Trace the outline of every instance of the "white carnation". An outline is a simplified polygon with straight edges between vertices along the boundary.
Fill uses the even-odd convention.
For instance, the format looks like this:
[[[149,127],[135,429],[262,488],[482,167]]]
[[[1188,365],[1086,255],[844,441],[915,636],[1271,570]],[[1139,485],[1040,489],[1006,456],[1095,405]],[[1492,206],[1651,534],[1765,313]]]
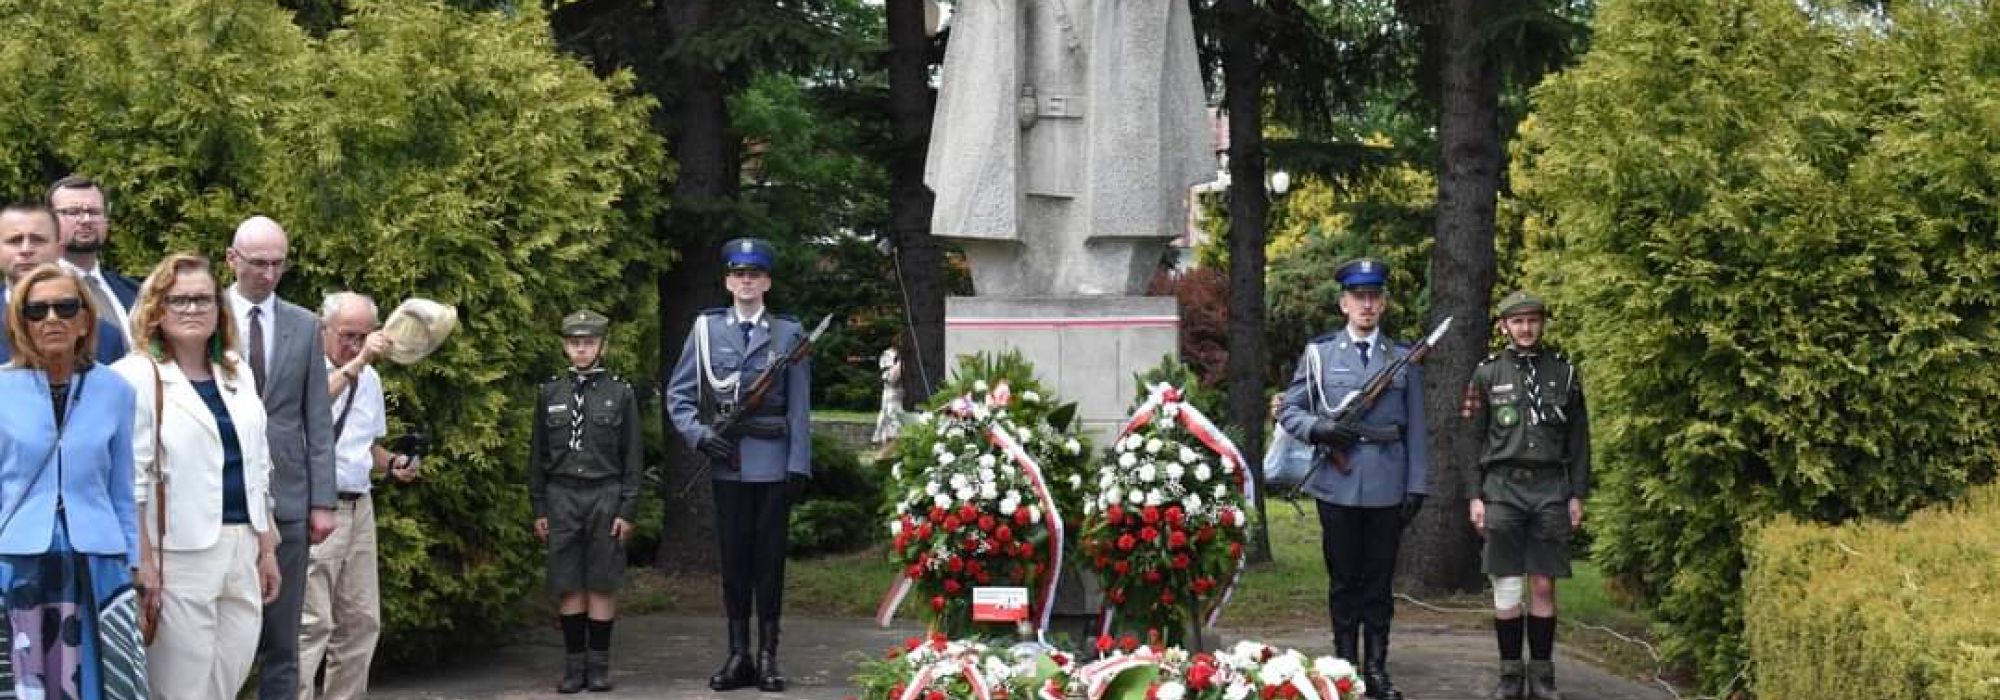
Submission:
[[[960,490],[970,487],[970,480],[963,474],[951,474],[948,480],[949,487],[954,490]]]
[[[901,535],[903,528],[903,524],[901,520],[889,520],[889,529],[892,537]]]
[[[999,497],[997,486],[991,482],[984,482],[979,487],[979,494],[982,499],[991,500]]]
[[[954,426],[946,430],[946,437],[953,440],[963,439],[966,433],[964,429],[958,426]]]
[[[1313,667],[1316,674],[1324,678],[1335,679],[1353,675],[1356,671],[1349,661],[1330,656],[1321,656],[1314,660]]]
[[[1273,657],[1265,662],[1259,671],[1259,679],[1267,685],[1283,685],[1304,670],[1302,661],[1296,652],[1288,652]]]
[[[1156,454],[1164,447],[1164,443],[1155,438],[1146,440],[1144,447],[1147,454]]]
[[[1147,492],[1144,498],[1144,504],[1151,506],[1159,506],[1165,504],[1165,498],[1161,491],[1155,489]]]
[[[1140,466],[1137,473],[1137,477],[1141,482],[1148,483],[1154,482],[1157,478],[1157,474],[1154,465],[1150,462]]]
[[[983,465],[978,474],[978,479],[983,483],[994,483],[997,478],[997,473],[992,468],[987,468]],[[981,457],[990,457],[990,455],[984,455]]]
[[[1143,445],[1143,437],[1135,433],[1127,436],[1123,442],[1123,449],[1128,451],[1137,450]]]
[[[1067,440],[1063,445],[1064,451],[1071,455],[1075,455],[1080,454],[1082,448],[1079,442],[1072,438]]]
[[[1171,462],[1167,464],[1165,471],[1168,480],[1173,481],[1180,481],[1186,472],[1180,464]]]
[[[1030,505],[1028,509],[1031,524],[1040,524],[1042,517],[1042,510],[1037,506]]]
[[[952,494],[960,501],[968,502],[973,500],[978,495],[978,491],[970,487],[956,490]]]
[[[1118,459],[1119,466],[1129,469],[1137,465],[1137,459],[1134,454],[1127,452],[1120,455]]]
[[[954,503],[950,495],[940,493],[933,496],[933,503],[937,508],[950,509]]]
[[[1183,500],[1183,506],[1185,511],[1191,514],[1200,512],[1203,502],[1199,495],[1193,494],[1188,494]]]
[[[946,452],[938,456],[938,462],[940,466],[948,465],[956,461],[956,455],[949,452]]]
[[[1000,503],[998,507],[999,512],[1004,516],[1012,516],[1018,507],[1018,501],[1003,499]]]
[[[1127,496],[1127,501],[1133,504],[1139,504],[1145,502],[1145,495],[1142,491],[1135,489],[1126,494]]]
[[[1122,500],[1125,492],[1117,486],[1113,486],[1105,490],[1105,497],[1107,507],[1112,504],[1115,504]]]
[[[1226,498],[1228,491],[1225,484],[1216,484],[1214,487],[1212,492],[1215,499],[1220,500]]]
[[[925,484],[924,494],[928,496],[933,496],[937,495],[942,491],[942,487],[937,483],[933,481]]]
[[[1185,464],[1191,464],[1195,462],[1199,459],[1199,454],[1185,446],[1181,446],[1179,453],[1179,460]]]
[[[981,454],[977,460],[977,464],[981,469],[982,479],[986,479],[990,480],[991,477],[985,475],[992,473],[990,472],[997,462],[995,456],[991,454]]]
[[[1212,472],[1209,466],[1205,463],[1196,463],[1193,467],[1193,476],[1197,482],[1208,482],[1212,476]]]

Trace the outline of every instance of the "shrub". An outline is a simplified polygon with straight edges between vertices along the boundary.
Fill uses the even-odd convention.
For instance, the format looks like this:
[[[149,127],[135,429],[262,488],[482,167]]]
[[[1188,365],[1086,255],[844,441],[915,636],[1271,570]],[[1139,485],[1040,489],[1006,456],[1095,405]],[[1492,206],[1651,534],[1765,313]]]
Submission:
[[[805,489],[802,502],[791,511],[789,524],[791,557],[803,557],[854,551],[886,538],[876,514],[881,508],[881,479],[873,464],[865,464],[834,437],[816,434],[812,439],[814,477]]]
[[[1991,584],[2000,577],[2000,489],[1986,485],[1975,490],[1961,507],[1926,509],[1900,525],[1881,522],[1826,526],[1783,517],[1754,536],[1745,579],[1745,643],[1754,671],[1754,692],[1768,698],[1866,697],[1881,700],[1951,700],[1996,698],[1994,683],[2000,672],[2000,597]]]

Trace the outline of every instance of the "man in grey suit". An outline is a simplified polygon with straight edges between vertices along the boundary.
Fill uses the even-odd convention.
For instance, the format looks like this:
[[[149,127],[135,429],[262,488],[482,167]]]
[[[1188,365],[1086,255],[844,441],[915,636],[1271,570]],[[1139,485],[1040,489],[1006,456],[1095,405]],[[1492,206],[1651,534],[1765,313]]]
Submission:
[[[320,353],[320,321],[314,313],[278,298],[274,292],[287,266],[288,240],[282,228],[272,219],[255,215],[238,226],[226,257],[237,278],[226,296],[240,335],[237,351],[248,363],[269,417],[267,433],[273,465],[271,486],[280,541],[278,557],[282,580],[279,598],[265,607],[258,654],[259,700],[297,700],[300,686],[298,645],[310,545],[323,541],[335,528],[336,487],[332,450],[334,444],[325,364]]]
[[[1322,550],[1330,580],[1329,603],[1336,656],[1352,661],[1357,657],[1357,632],[1363,633],[1363,680],[1368,698],[1399,700],[1404,696],[1392,685],[1386,667],[1390,623],[1394,612],[1391,582],[1395,569],[1402,527],[1417,513],[1428,491],[1427,431],[1423,408],[1423,378],[1418,364],[1406,365],[1365,415],[1337,421],[1328,415],[1345,397],[1364,388],[1370,377],[1410,351],[1380,332],[1379,322],[1388,305],[1384,293],[1389,268],[1379,259],[1363,258],[1345,264],[1334,273],[1343,290],[1339,303],[1347,321],[1345,329],[1311,339],[1284,397],[1279,420],[1285,431],[1315,444],[1317,466],[1303,488],[1315,498],[1322,531]]]

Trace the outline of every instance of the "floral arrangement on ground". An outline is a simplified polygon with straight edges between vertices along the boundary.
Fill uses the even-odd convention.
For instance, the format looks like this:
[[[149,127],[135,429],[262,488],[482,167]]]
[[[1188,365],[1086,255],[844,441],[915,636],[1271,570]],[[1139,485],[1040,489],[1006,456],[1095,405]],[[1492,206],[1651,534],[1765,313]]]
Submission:
[[[1098,477],[1086,489],[1080,548],[1105,590],[1104,631],[1126,630],[1163,638],[1167,644],[1180,644],[1192,624],[1212,624],[1242,570],[1249,523],[1246,507],[1255,489],[1233,444],[1171,385],[1159,385],[1125,425]]]
[[[885,499],[890,509],[891,561],[903,573],[878,610],[878,619],[887,623],[905,596],[915,592],[934,629],[959,637],[971,631],[971,590],[979,586],[1026,586],[1035,612],[1047,611],[1063,549],[1063,503],[1075,503],[1087,462],[1087,447],[1069,431],[1075,407],[1050,401],[1018,354],[978,356],[965,360],[958,377],[972,377],[940,394],[937,408],[920,414],[899,439]]]
[[[1099,637],[1099,649],[1107,654],[1094,661],[1080,664],[1073,655],[1030,642],[1003,649],[935,634],[928,638],[911,637],[879,659],[863,659],[853,680],[859,693],[849,700],[1062,700],[1069,697],[1087,700],[1354,700],[1365,694],[1365,684],[1349,661],[1327,656],[1313,658],[1295,649],[1283,649],[1248,640],[1218,652],[1190,652],[1182,648],[1135,644],[1132,637],[1125,637],[1123,649],[1108,636]]]

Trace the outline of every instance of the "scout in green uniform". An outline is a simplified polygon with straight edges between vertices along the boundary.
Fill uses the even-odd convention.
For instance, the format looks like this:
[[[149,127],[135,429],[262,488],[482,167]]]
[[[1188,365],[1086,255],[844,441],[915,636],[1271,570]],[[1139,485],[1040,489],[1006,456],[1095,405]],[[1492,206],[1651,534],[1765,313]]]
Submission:
[[[1465,390],[1462,411],[1483,444],[1478,470],[1469,470],[1470,522],[1485,536],[1484,571],[1494,580],[1495,628],[1502,661],[1499,683],[1491,697],[1497,699],[1559,700],[1551,662],[1556,622],[1555,579],[1570,577],[1570,536],[1583,517],[1582,501],[1590,488],[1589,428],[1581,379],[1575,366],[1562,355],[1542,348],[1541,339],[1548,315],[1543,301],[1519,290],[1503,300],[1496,315],[1509,345],[1480,364]],[[1529,662],[1521,663],[1521,648],[1524,635],[1529,649]],[[1528,600],[1527,618],[1521,616],[1524,582]]]
[[[535,533],[549,545],[549,588],[559,597],[566,656],[565,672],[558,692],[610,691],[609,668],[610,635],[626,560],[623,544],[631,534],[642,471],[642,441],[638,408],[632,386],[600,367],[608,318],[589,311],[579,311],[563,319],[563,347],[572,367],[567,375],[552,378],[540,387],[532,428],[529,483]]]

